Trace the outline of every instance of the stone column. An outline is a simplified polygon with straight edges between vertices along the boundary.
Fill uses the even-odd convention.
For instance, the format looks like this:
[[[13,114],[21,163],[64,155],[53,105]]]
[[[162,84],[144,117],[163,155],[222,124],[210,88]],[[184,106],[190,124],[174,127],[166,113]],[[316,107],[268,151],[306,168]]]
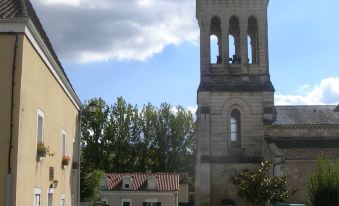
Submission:
[[[241,66],[242,72],[247,74],[248,72],[248,66],[247,68],[248,60],[248,53],[247,36],[247,31],[248,23],[247,18],[242,17],[239,21],[240,21],[240,38],[241,56]]]
[[[200,24],[200,53],[201,71],[201,76],[203,76],[205,74],[209,74],[210,70],[210,27],[210,22],[206,20],[203,20]],[[203,78],[200,79],[203,80]]]
[[[224,66],[227,66],[229,62],[229,29],[229,18],[227,17],[223,19],[221,27],[222,31],[222,37],[223,53],[222,51],[223,57],[223,62]]]

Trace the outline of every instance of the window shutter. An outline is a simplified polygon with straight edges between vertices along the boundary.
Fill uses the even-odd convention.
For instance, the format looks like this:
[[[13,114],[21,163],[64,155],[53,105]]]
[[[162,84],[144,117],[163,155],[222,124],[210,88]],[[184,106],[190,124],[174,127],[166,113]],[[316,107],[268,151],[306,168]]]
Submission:
[[[147,206],[147,202],[143,202],[143,206]]]
[[[157,206],[161,206],[161,202],[157,202],[156,205]]]

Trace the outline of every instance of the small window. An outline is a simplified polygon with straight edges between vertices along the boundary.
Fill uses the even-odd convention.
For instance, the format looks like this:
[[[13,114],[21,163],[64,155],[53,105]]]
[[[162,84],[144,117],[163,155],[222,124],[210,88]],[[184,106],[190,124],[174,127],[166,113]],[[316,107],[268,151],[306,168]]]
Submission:
[[[233,146],[240,147],[241,129],[241,116],[239,110],[235,109],[231,112],[230,124],[230,128],[231,142],[232,148]]]
[[[147,189],[150,190],[156,190],[157,188],[157,178],[154,176],[149,176],[147,179]]]
[[[34,188],[34,206],[41,206],[41,189],[39,188]]]
[[[122,185],[122,189],[127,190],[131,190],[132,188],[132,182],[133,180],[131,176],[127,175],[126,175],[122,177],[122,181],[123,181]]]
[[[66,206],[66,196],[67,195],[63,194],[61,196],[61,206]]]
[[[48,206],[53,206],[53,196],[54,194],[49,192],[48,195]]]
[[[44,127],[44,113],[42,111],[38,109],[37,114],[37,143],[43,143],[43,139]]]
[[[62,150],[61,153],[62,151],[62,156],[66,155],[66,131],[64,130],[62,130],[61,134],[62,132]]]
[[[161,206],[161,202],[145,202],[144,201],[143,206]]]
[[[121,202],[121,206],[132,206],[132,202],[131,199],[122,199]]]

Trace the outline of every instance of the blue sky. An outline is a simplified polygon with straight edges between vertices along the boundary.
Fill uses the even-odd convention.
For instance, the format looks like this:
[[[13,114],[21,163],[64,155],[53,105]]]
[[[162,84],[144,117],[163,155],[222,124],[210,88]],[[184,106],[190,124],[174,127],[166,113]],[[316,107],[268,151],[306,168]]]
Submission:
[[[75,89],[81,100],[87,100],[93,97],[101,97],[109,103],[114,103],[117,97],[122,96],[130,103],[142,105],[148,102],[158,105],[162,102],[168,102],[174,106],[179,104],[188,107],[196,107],[196,92],[199,82],[199,32],[197,23],[195,19],[195,0],[156,0],[103,0],[99,1],[81,0],[34,0],[33,4],[52,42]],[[268,10],[269,30],[269,47],[271,79],[276,89],[276,104],[339,104],[339,11],[339,1],[335,0],[320,1],[310,0],[271,0]],[[54,21],[63,21],[58,24]]]

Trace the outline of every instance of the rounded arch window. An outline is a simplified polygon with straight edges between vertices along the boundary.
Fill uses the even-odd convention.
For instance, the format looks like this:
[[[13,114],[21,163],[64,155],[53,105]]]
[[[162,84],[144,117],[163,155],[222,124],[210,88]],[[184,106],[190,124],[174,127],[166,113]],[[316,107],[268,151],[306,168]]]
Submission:
[[[237,109],[233,109],[231,113],[230,122],[230,129],[231,143],[232,147],[240,147],[241,133],[241,115],[239,110]]]

